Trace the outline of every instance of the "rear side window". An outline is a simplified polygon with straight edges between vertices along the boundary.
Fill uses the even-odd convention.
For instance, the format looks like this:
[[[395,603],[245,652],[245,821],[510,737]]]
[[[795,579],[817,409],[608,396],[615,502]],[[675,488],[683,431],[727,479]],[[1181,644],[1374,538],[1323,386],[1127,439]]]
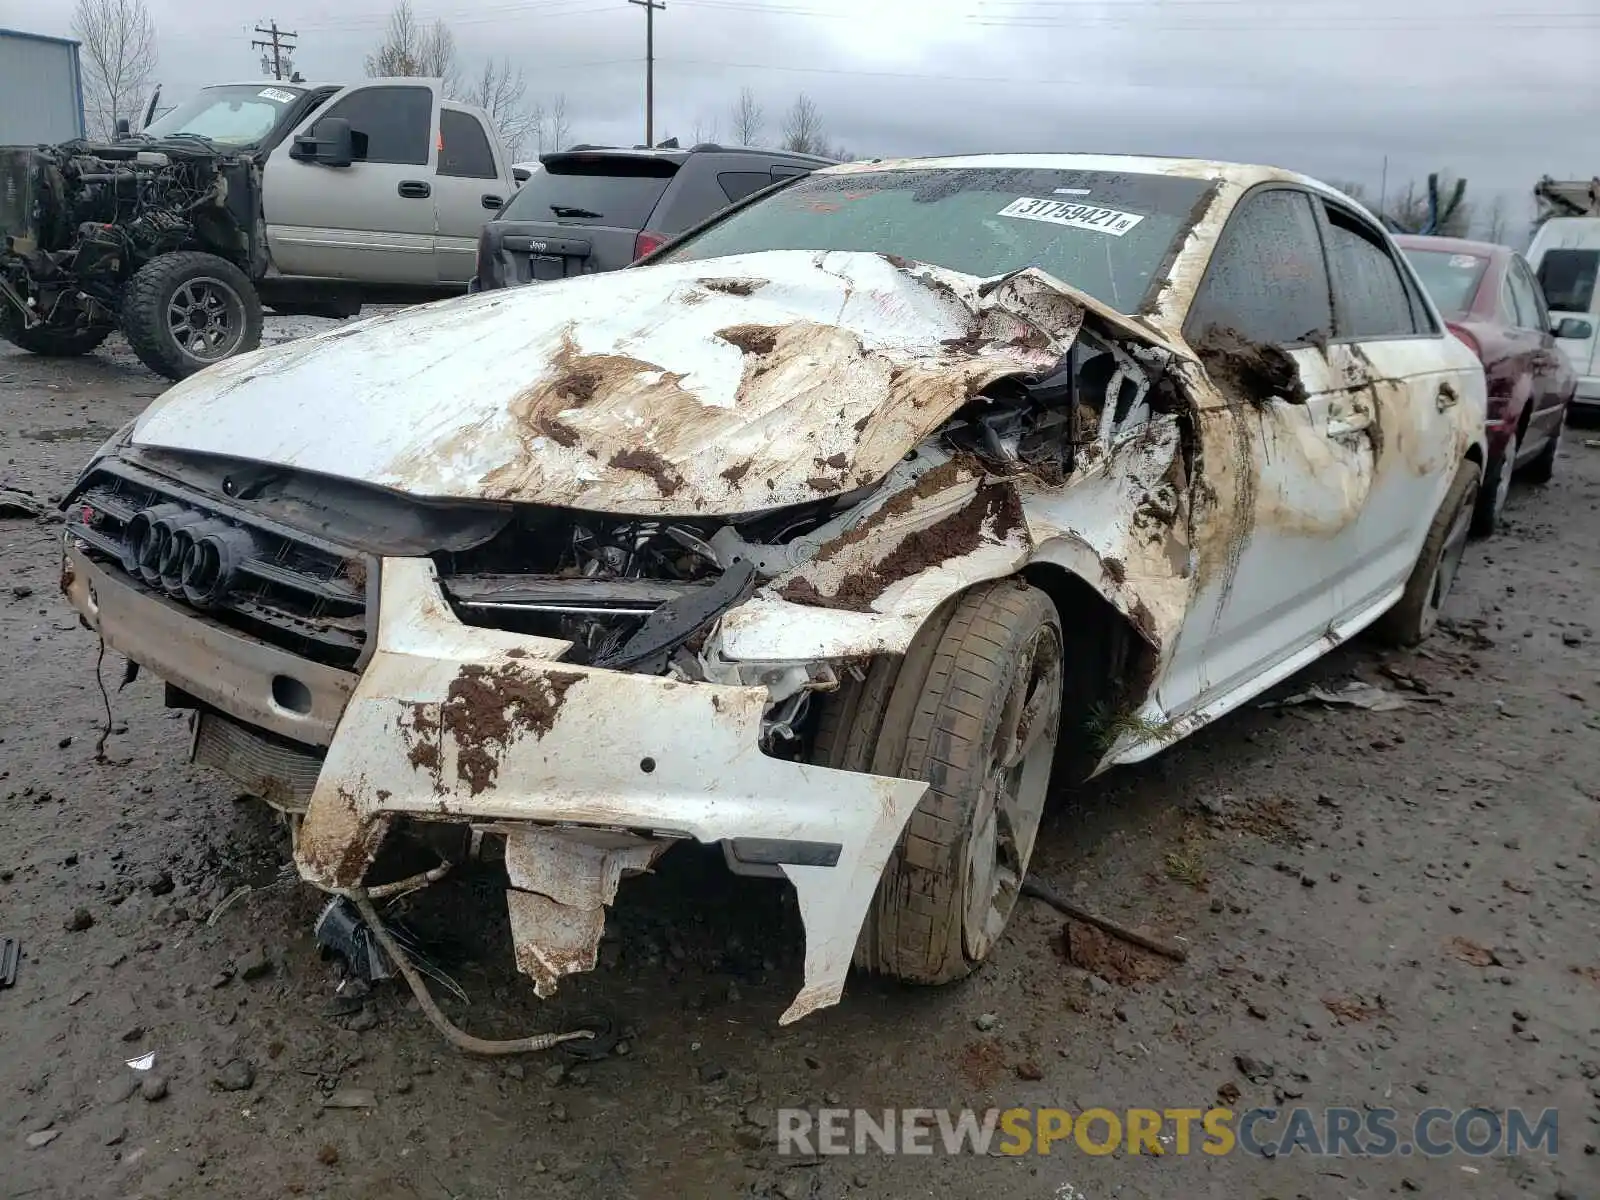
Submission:
[[[1512,261],[1508,274],[1508,283],[1519,313],[1519,328],[1543,331],[1548,328],[1548,321],[1533,280],[1520,260]]]
[[[772,175],[767,172],[721,172],[717,177],[719,186],[729,202],[736,202],[774,183]]]
[[[1196,337],[1215,327],[1233,330],[1250,342],[1267,345],[1303,344],[1315,334],[1326,336],[1332,328],[1331,297],[1314,211],[1306,194],[1288,189],[1273,189],[1249,195],[1229,220],[1218,244],[1191,313],[1190,324]]]
[[[1336,331],[1340,338],[1379,338],[1414,335],[1417,331],[1412,307],[1401,272],[1380,235],[1341,210],[1328,206],[1329,229],[1328,256],[1338,312]]]
[[[478,119],[467,113],[446,109],[441,112],[441,144],[437,174],[445,176],[492,179],[497,177],[493,154],[487,137]]]
[[[597,155],[563,155],[554,156],[519,189],[504,210],[501,219],[519,221],[545,221],[644,230],[678,167],[674,162],[657,158]]]
[[[428,162],[433,100],[432,92],[426,88],[402,86],[361,88],[335,103],[319,121],[331,117],[341,117],[349,121],[353,133],[365,137],[365,152],[361,153],[361,136],[355,139],[359,158],[365,162],[413,165],[424,165]]]
[[[1586,313],[1592,311],[1597,276],[1600,272],[1600,250],[1582,249],[1551,249],[1542,257],[1538,270],[1538,279],[1549,307],[1558,311]]]

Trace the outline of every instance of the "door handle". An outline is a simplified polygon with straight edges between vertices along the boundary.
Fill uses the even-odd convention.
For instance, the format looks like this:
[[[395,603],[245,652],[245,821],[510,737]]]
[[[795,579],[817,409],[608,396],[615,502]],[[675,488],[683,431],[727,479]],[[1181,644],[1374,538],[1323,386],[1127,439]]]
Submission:
[[[400,182],[397,189],[400,196],[406,198],[428,198],[431,194],[431,187],[426,181],[406,180]]]
[[[481,198],[482,208],[493,210],[499,210],[503,205],[504,201],[500,196],[493,194],[483,194]]]

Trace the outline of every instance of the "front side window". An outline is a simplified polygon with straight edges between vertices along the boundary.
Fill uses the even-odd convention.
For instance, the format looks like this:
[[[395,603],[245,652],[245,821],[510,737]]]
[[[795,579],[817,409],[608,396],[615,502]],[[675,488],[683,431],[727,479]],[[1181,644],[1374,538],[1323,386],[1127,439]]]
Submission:
[[[1538,279],[1549,307],[1559,312],[1586,313],[1592,311],[1597,277],[1600,273],[1600,250],[1576,249],[1551,249],[1542,257],[1538,271]]]
[[[1169,249],[1187,229],[1191,213],[1209,181],[1159,175],[1032,168],[927,168],[813,174],[732,214],[673,248],[659,260],[681,262],[772,250],[855,251],[900,256],[987,279],[1034,266],[1125,313],[1135,313],[1162,273]]]
[[[426,165],[428,161],[433,101],[432,92],[427,88],[403,86],[380,86],[360,89],[335,102],[318,122],[334,116],[348,120],[355,138],[357,157],[364,162],[412,165]]]
[[[1308,195],[1295,190],[1274,188],[1246,197],[1224,228],[1188,321],[1194,337],[1214,328],[1234,332],[1247,341],[1263,345],[1294,345],[1330,335],[1333,325],[1331,295],[1315,215]]]
[[[1375,339],[1410,336],[1417,332],[1411,303],[1399,269],[1380,234],[1344,211],[1330,206],[1326,209],[1329,222],[1328,256],[1337,309],[1336,333],[1340,338]]]

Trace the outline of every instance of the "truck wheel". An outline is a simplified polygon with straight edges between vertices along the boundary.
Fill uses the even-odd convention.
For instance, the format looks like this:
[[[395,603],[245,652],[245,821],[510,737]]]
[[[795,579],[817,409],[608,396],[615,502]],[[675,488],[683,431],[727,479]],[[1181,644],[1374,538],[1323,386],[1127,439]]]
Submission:
[[[139,269],[127,285],[122,304],[122,323],[125,335],[140,361],[153,371],[176,381],[226,358],[258,347],[262,328],[262,308],[257,293],[244,272],[223,258],[202,252],[177,252],[158,256]]]
[[[104,342],[113,330],[109,326],[96,326],[85,328],[57,328],[41,325],[28,329],[23,327],[22,318],[10,304],[0,302],[0,337],[27,352],[46,357],[75,357],[91,352]]]
[[[1433,632],[1465,550],[1481,483],[1478,464],[1464,460],[1432,524],[1401,599],[1373,627],[1379,639],[1399,647],[1415,646]]]
[[[821,712],[812,757],[818,764],[927,781],[931,788],[913,813],[886,867],[857,945],[857,964],[911,982],[936,985],[964,977],[988,957],[1010,919],[1034,844],[1049,784],[1060,721],[1063,640],[1054,605],[1044,593],[1013,580],[974,587],[930,621],[904,657],[874,661],[863,681],[849,681]]]

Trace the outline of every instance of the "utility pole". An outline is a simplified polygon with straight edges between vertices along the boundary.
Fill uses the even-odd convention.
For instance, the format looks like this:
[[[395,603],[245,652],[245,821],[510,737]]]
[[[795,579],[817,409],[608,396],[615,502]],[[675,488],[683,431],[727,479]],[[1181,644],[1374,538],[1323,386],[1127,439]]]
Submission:
[[[269,60],[266,51],[271,50],[271,67],[275,79],[283,80],[286,71],[293,71],[290,56],[296,48],[293,43],[299,34],[295,32],[280,30],[273,19],[269,28],[255,27],[254,32],[265,35],[270,35],[270,40],[252,40],[251,47],[263,49],[262,61],[264,70]]]
[[[629,3],[643,7],[646,11],[646,38],[647,60],[646,86],[645,141],[646,146],[654,146],[653,125],[653,19],[654,11],[666,9],[666,4],[657,0],[628,0]]]

